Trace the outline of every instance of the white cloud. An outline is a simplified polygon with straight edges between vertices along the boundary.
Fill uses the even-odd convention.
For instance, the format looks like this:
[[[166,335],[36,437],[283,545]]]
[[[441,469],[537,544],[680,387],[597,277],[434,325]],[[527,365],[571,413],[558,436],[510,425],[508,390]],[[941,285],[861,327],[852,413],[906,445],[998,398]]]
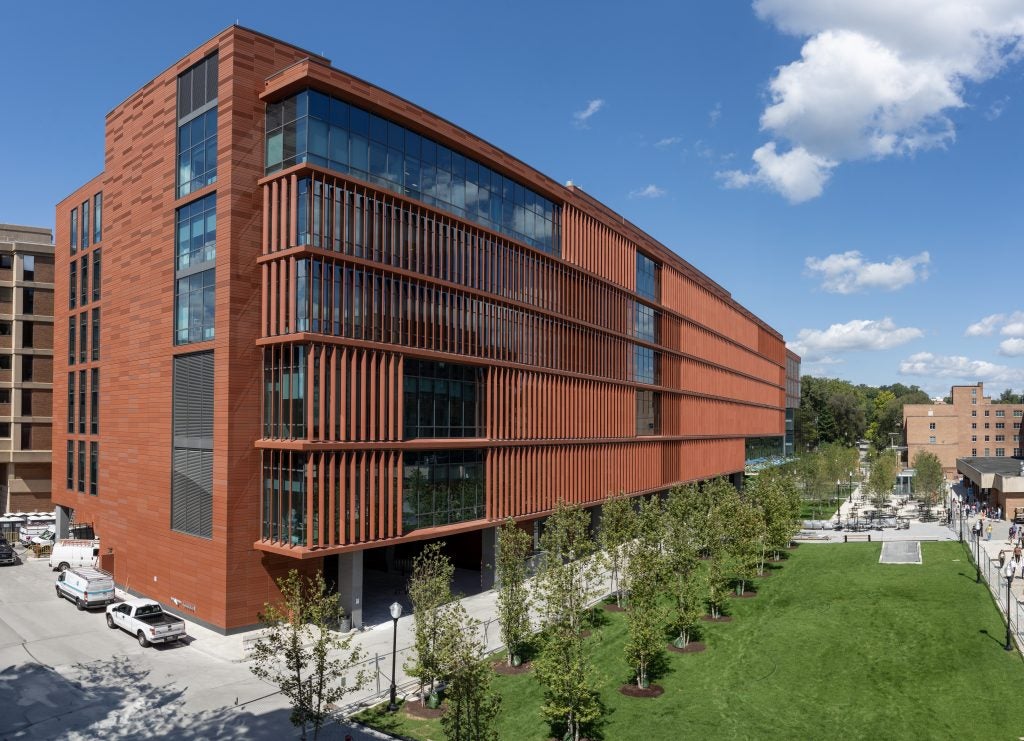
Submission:
[[[994,314],[985,317],[979,321],[969,325],[965,332],[965,336],[985,336],[990,335],[994,332],[997,325],[1005,319],[1005,315],[1001,314]]]
[[[666,137],[659,140],[653,145],[657,148],[665,148],[673,146],[682,142],[682,138],[678,136],[669,136],[671,137]]]
[[[999,329],[1000,334],[1013,337],[1024,337],[1024,311],[1017,310],[1009,314],[1000,313],[989,315],[970,325],[965,331],[965,336],[989,336]]]
[[[980,360],[973,360],[963,356],[941,356],[926,351],[909,356],[898,365],[900,374],[946,379],[956,382],[974,383],[980,381],[1020,386],[1024,381],[1024,368],[1006,366]]]
[[[634,190],[629,193],[629,198],[658,198],[664,196],[667,192],[654,184],[650,184],[641,189]]]
[[[710,127],[714,127],[717,123],[721,116],[722,108],[721,101],[715,103],[714,107],[709,111],[708,118]]]
[[[802,329],[798,332],[796,339],[787,345],[795,352],[810,361],[819,362],[830,353],[848,351],[874,351],[890,349],[922,337],[924,333],[920,329],[912,327],[897,327],[890,317],[879,320],[852,320],[843,324],[834,324],[824,330]]]
[[[1003,113],[1010,99],[1010,95],[1006,95],[992,102],[984,115],[987,120],[993,121],[999,118]]]
[[[770,102],[761,115],[761,128],[772,137],[769,163],[794,155],[803,167],[788,179],[775,177],[757,157],[768,144],[754,152],[755,167],[748,173],[731,173],[724,179],[729,188],[761,184],[774,188],[794,203],[818,196],[833,169],[843,161],[911,154],[924,149],[947,146],[955,140],[955,128],[947,113],[964,106],[963,93],[966,84],[983,82],[1024,55],[1024,5],[1018,0],[858,0],[852,3],[835,0],[754,0],[755,13],[784,32],[806,38],[799,59],[779,68],[769,83]],[[776,142],[789,144],[784,153],[776,154]]]
[[[1002,341],[999,346],[999,354],[1004,356],[1015,357],[1024,355],[1024,338],[1017,337]]]
[[[589,119],[598,112],[606,105],[604,99],[594,99],[587,102],[587,106],[583,110],[573,113],[574,125],[580,128],[587,128]]]
[[[779,192],[792,203],[799,203],[819,196],[837,163],[831,160],[814,155],[800,146],[782,154],[776,154],[776,142],[769,142],[756,149],[752,156],[756,166],[751,173],[735,170],[716,173],[717,177],[722,180],[727,188],[743,188],[755,184],[768,186]]]
[[[809,274],[822,279],[822,288],[830,293],[851,294],[865,289],[876,288],[893,291],[927,278],[927,267],[930,262],[930,256],[926,251],[908,258],[895,257],[889,262],[866,262],[859,251],[854,250],[830,255],[821,259],[809,257],[804,260]]]

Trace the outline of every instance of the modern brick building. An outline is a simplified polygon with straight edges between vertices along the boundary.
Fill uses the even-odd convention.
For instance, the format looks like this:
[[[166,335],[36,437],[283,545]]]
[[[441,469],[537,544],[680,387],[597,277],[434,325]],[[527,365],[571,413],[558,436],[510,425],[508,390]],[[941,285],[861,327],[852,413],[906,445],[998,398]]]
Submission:
[[[111,111],[106,120],[105,170],[57,207],[57,395],[63,405],[54,445],[68,456],[54,471],[55,498],[69,516],[94,523],[117,582],[227,631],[249,626],[275,590],[273,579],[290,569],[324,570],[358,623],[364,569],[392,563],[416,542],[443,536],[466,565],[489,560],[495,525],[511,515],[528,526],[562,500],[597,505],[612,492],[658,493],[680,482],[741,475],[748,446],[784,449],[787,355],[782,337],[694,267],[579,189],[561,185],[446,120],[330,66],[327,59],[235,25],[192,52]]]
[[[993,404],[990,397],[984,395],[983,382],[968,386],[952,386],[950,403],[903,405],[903,434],[907,449],[907,461],[911,466],[917,451],[926,450],[938,456],[948,477],[957,477],[957,458],[1021,457],[1021,424],[1024,419],[1024,404]]]
[[[50,490],[53,349],[53,310],[54,252],[51,229],[0,224],[0,512],[48,510],[52,508]]]

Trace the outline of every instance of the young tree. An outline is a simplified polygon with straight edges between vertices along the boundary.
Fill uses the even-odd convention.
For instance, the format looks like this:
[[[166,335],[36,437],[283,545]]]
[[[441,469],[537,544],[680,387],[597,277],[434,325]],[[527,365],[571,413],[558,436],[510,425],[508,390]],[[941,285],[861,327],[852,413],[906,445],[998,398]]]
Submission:
[[[731,503],[727,512],[725,522],[727,534],[725,544],[729,569],[737,581],[736,585],[737,595],[742,595],[747,585],[758,572],[764,545],[764,519],[760,510],[747,499],[737,495]]]
[[[871,466],[868,481],[868,489],[872,493],[876,507],[881,508],[886,502],[891,493],[898,468],[898,463],[894,451],[886,451],[877,455]]]
[[[344,614],[337,597],[328,593],[321,573],[305,578],[294,569],[276,581],[281,593],[281,602],[267,605],[259,618],[268,626],[253,648],[252,672],[258,677],[278,686],[291,705],[290,721],[299,729],[302,739],[307,739],[307,727],[311,727],[316,740],[332,706],[350,692],[368,685],[369,675],[363,670],[351,671],[364,655],[357,649],[350,649],[351,636],[343,636],[333,631]]]
[[[502,639],[506,647],[507,659],[510,666],[518,666],[521,662],[522,650],[530,634],[529,610],[530,602],[526,582],[526,561],[531,552],[532,542],[530,535],[518,527],[510,518],[497,530],[497,545],[496,568],[498,620]]]
[[[786,470],[762,471],[753,481],[748,490],[762,510],[765,524],[765,548],[773,553],[774,560],[778,560],[780,551],[786,547],[800,528],[800,496],[793,475]]]
[[[930,517],[931,513],[931,508],[935,503],[944,484],[945,480],[940,459],[930,451],[920,450],[914,455],[913,466],[915,473],[913,478],[914,490],[920,499],[924,509],[923,515]]]
[[[447,739],[454,741],[497,741],[498,735],[494,725],[502,700],[491,688],[493,673],[484,658],[485,646],[480,637],[480,622],[469,617],[461,603],[454,601],[441,608],[442,658],[442,671],[446,684],[445,694],[447,701],[440,723]]]
[[[442,608],[452,601],[451,584],[455,569],[443,552],[444,542],[436,542],[427,545],[415,559],[407,591],[413,604],[415,659],[404,667],[407,672],[418,679],[422,688],[426,691],[430,704],[436,706],[435,683],[443,677],[445,612]]]
[[[672,488],[666,501],[665,516],[665,548],[667,589],[673,598],[673,606],[668,618],[672,629],[678,636],[673,642],[677,647],[685,647],[689,642],[695,626],[703,613],[707,592],[707,584],[699,567],[701,554],[704,550],[702,535],[705,529],[700,521],[708,516],[707,507],[700,507],[701,498],[698,488],[694,483]]]
[[[725,601],[732,573],[730,533],[730,520],[737,507],[738,495],[734,487],[726,479],[719,478],[705,484],[702,490],[711,503],[707,519],[708,585],[708,603],[711,616],[717,619],[721,614],[721,609]]]
[[[612,574],[612,586],[618,607],[622,606],[622,590],[619,578],[623,565],[624,556],[623,547],[635,537],[636,520],[632,499],[621,494],[608,498],[603,505],[598,541]]]
[[[630,604],[627,616],[627,640],[624,648],[627,661],[633,670],[639,688],[648,688],[651,666],[664,652],[664,633],[666,617],[661,605],[661,597],[665,584],[665,560],[662,548],[664,525],[660,500],[653,498],[643,503],[637,519],[638,525],[636,537],[626,545],[628,556],[626,566],[630,588]]]
[[[582,625],[587,603],[595,594],[593,587],[596,572],[594,544],[588,531],[589,515],[583,508],[569,506],[560,501],[546,522],[541,544],[544,556],[534,581],[535,593],[546,634],[535,668],[537,678],[544,690],[543,712],[553,726],[565,728],[570,738],[578,741],[583,728],[600,717],[601,711],[593,668],[583,644]]]

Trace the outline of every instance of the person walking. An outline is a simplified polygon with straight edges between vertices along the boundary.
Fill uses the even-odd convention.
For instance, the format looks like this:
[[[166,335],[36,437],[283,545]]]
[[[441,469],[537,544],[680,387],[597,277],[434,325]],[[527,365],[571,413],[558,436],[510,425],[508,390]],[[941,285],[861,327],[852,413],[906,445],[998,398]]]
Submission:
[[[990,520],[986,530],[986,540],[991,542],[992,536],[993,526]]]

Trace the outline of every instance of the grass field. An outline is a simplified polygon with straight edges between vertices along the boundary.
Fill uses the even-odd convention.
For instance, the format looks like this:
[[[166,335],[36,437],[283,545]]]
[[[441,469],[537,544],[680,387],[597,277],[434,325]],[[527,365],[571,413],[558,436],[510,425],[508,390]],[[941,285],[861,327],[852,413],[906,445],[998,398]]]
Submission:
[[[768,578],[758,581],[756,598],[731,601],[732,622],[705,627],[706,653],[668,656],[668,671],[656,681],[666,692],[656,699],[626,698],[616,689],[631,676],[621,657],[626,625],[623,614],[607,613],[608,623],[588,639],[606,684],[601,696],[608,710],[602,736],[608,741],[696,738],[779,739],[1019,739],[1024,733],[1020,701],[1024,687],[1024,663],[1016,652],[1003,651],[1004,625],[984,585],[977,585],[965,550],[958,543],[922,543],[924,565],[879,565],[880,544],[802,545]],[[503,699],[499,738],[520,741],[542,741],[550,735],[538,711],[542,694],[531,674],[494,679]],[[438,721],[411,721],[402,710],[393,716],[371,709],[361,719],[377,727],[420,739],[443,739]]]

